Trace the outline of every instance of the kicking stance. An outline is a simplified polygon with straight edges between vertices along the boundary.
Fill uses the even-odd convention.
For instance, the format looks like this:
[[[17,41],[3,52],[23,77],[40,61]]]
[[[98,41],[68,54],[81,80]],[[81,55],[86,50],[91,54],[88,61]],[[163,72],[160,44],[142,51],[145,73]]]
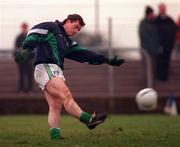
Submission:
[[[32,50],[36,47],[36,54],[34,62],[35,69],[34,74],[35,80],[43,91],[47,102],[49,107],[48,122],[50,129],[50,136],[52,140],[57,140],[62,138],[60,130],[60,119],[61,109],[63,105],[65,109],[70,115],[75,117],[85,124],[86,124],[89,129],[94,129],[98,124],[103,123],[107,116],[107,113],[98,113],[90,114],[82,110],[74,100],[71,93],[69,89],[65,83],[65,78],[63,74],[64,62],[64,58],[66,58],[80,62],[85,62],[96,65],[106,63],[110,65],[116,66],[120,66],[124,61],[123,59],[119,59],[115,58],[109,59],[102,55],[97,54],[93,52],[81,47],[75,42],[69,38],[77,33],[82,29],[85,24],[81,16],[77,14],[68,15],[66,19],[61,22],[57,21],[53,22],[46,22],[35,25],[28,33],[25,40],[23,44],[23,49],[16,55],[15,60],[18,63],[25,62],[29,55]]]

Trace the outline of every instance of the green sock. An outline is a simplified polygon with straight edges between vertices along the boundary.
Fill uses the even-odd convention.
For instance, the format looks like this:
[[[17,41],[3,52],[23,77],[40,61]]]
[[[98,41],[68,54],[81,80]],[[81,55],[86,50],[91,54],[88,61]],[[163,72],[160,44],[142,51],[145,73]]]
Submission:
[[[57,140],[61,139],[61,135],[60,130],[59,128],[51,128],[50,130],[50,134],[51,140]]]
[[[91,117],[91,114],[90,114],[86,112],[82,112],[80,117],[80,121],[86,124],[88,123]]]

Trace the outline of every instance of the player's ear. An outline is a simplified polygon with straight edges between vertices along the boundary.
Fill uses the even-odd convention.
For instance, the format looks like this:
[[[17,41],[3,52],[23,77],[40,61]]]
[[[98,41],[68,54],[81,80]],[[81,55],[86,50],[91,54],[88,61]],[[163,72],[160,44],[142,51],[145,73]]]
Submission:
[[[65,22],[67,23],[71,23],[71,21],[69,19]]]

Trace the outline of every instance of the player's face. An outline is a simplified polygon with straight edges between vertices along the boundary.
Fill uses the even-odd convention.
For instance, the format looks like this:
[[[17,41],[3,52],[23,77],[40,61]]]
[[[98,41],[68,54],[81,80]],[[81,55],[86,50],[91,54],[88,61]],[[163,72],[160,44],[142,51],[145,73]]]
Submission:
[[[67,35],[70,36],[72,36],[79,32],[82,28],[82,27],[79,23],[79,21],[76,21],[72,22],[69,20],[67,20],[65,27],[64,26]]]

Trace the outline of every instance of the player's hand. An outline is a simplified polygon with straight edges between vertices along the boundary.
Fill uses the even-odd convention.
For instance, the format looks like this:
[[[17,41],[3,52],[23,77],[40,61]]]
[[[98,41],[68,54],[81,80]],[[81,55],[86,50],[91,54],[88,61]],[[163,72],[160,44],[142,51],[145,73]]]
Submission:
[[[17,63],[21,63],[26,60],[27,60],[30,54],[30,51],[27,49],[22,49],[20,52],[15,55],[15,62]]]
[[[119,66],[124,63],[125,63],[125,60],[123,59],[118,59],[116,55],[115,57],[108,59],[107,64],[114,66]]]

